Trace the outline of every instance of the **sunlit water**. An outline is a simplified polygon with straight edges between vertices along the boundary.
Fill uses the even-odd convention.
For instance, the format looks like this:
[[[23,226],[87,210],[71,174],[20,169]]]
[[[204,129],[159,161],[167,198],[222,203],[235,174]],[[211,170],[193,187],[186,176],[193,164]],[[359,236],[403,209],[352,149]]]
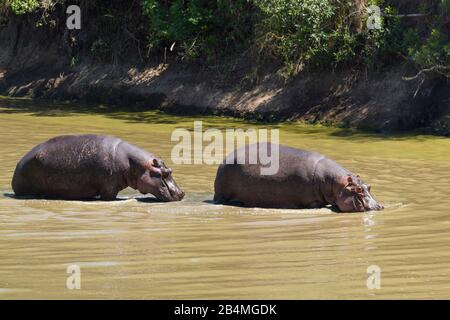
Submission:
[[[0,99],[0,299],[19,298],[99,298],[174,299],[268,298],[272,299],[335,298],[450,298],[450,140],[446,138],[422,136],[381,136],[354,133],[343,130],[305,126],[293,123],[276,126],[252,125],[241,121],[215,117],[179,117],[150,112],[125,112],[99,107],[91,109],[79,106],[48,106],[29,101]],[[371,183],[374,196],[386,205],[386,210],[378,212],[339,214],[326,208],[318,210],[267,210],[215,205],[211,203],[216,166],[198,165],[175,165],[171,163],[171,133],[176,128],[193,129],[193,120],[203,120],[204,128],[280,128],[280,142],[287,145],[317,151],[330,157]],[[158,203],[147,201],[131,188],[120,193],[121,201],[108,202],[90,201],[19,200],[12,197],[11,179],[16,163],[31,147],[57,134],[97,133],[114,135],[161,156],[173,169],[176,181],[188,193],[184,201],[173,203]],[[76,264],[81,268],[81,290],[66,289],[67,267]],[[367,287],[367,267],[375,265],[381,269],[381,288],[372,290]]]

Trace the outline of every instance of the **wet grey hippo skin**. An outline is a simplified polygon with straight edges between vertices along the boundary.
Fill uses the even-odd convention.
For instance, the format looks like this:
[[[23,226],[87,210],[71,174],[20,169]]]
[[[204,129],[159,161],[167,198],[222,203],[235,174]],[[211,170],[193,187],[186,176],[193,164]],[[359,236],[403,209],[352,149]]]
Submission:
[[[317,153],[297,149],[285,146],[279,144],[279,171],[273,175],[261,175],[260,170],[261,164],[236,164],[236,152],[228,155],[226,163],[235,163],[233,164],[221,164],[218,169],[215,182],[215,191],[214,202],[225,204],[236,204],[249,207],[284,208],[318,208],[330,204],[337,207],[343,212],[378,210],[384,209],[370,194],[370,186],[365,184],[360,177],[354,175],[335,162]],[[249,147],[247,146],[240,149],[248,160]],[[269,150],[274,146],[269,144]]]
[[[177,201],[183,199],[184,193],[177,185],[172,177],[172,171],[164,165],[163,161],[152,154],[117,138],[111,136],[91,135],[82,135],[74,136],[68,135],[53,138],[35,147],[23,157],[17,165],[13,176],[12,185],[15,194],[19,196],[34,196],[65,199],[86,199],[100,196],[102,200],[114,200],[119,191],[129,186],[138,190],[143,194],[151,193],[161,201]]]

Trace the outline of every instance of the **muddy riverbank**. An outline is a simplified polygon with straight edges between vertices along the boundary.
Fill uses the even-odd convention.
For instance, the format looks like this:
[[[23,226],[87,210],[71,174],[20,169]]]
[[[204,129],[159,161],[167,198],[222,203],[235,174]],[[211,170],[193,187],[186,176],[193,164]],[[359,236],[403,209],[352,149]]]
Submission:
[[[427,76],[408,81],[403,78],[414,76],[419,71],[407,65],[394,65],[375,72],[368,69],[310,71],[306,70],[287,83],[280,75],[278,66],[273,63],[257,70],[249,57],[239,56],[217,65],[208,67],[181,63],[168,53],[166,58],[155,56],[152,62],[142,63],[138,57],[141,52],[131,50],[129,61],[137,63],[123,63],[119,59],[107,65],[90,58],[83,45],[83,37],[88,37],[88,31],[68,31],[61,27],[42,26],[38,27],[32,18],[14,17],[0,25],[0,94],[17,97],[27,96],[38,99],[65,100],[118,105],[141,110],[157,109],[182,115],[204,114],[230,115],[235,117],[265,121],[301,120],[310,123],[321,123],[383,132],[404,131],[419,129],[431,134],[450,135],[450,87],[448,81],[442,78]],[[60,20],[56,25],[64,25]]]

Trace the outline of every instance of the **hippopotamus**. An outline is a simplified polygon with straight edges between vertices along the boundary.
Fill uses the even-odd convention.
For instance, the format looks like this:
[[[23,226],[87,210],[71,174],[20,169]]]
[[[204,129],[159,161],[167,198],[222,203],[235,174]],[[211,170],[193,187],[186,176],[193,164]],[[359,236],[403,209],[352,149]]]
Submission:
[[[359,176],[355,175],[332,160],[318,153],[294,148],[286,146],[267,143],[265,147],[272,152],[279,150],[279,166],[276,173],[269,175],[261,174],[261,161],[257,160],[252,164],[237,161],[237,155],[244,153],[246,159],[250,159],[248,145],[230,153],[218,168],[214,186],[215,191],[214,202],[220,204],[235,204],[247,207],[280,208],[318,208],[328,205],[336,207],[342,212],[360,212],[372,210],[380,210],[384,208],[372,197],[370,185],[364,183]],[[261,144],[252,144],[253,150],[261,149]]]
[[[184,193],[177,185],[172,177],[172,170],[166,166],[160,158],[120,139],[112,136],[94,135],[64,135],[56,137],[36,146],[23,157],[16,167],[12,181],[12,188],[17,196],[32,196],[73,200],[94,198],[100,196],[100,200],[114,200],[119,192],[129,186],[144,194],[151,194],[161,201],[179,201],[184,197]]]

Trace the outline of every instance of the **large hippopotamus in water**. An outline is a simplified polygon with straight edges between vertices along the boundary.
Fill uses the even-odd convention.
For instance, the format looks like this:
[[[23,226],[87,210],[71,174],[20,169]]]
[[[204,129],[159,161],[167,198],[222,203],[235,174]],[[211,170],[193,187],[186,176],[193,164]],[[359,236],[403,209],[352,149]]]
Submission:
[[[166,167],[162,160],[152,154],[126,142],[112,136],[92,135],[66,135],[56,137],[36,146],[22,158],[16,167],[12,182],[12,188],[17,196],[35,196],[48,198],[71,199],[86,199],[98,196],[103,200],[114,200],[119,191],[129,186],[138,190],[143,194],[152,194],[161,201],[180,201],[185,194],[177,185],[173,179],[171,169]]]
[[[219,167],[216,176],[214,202],[224,204],[236,204],[248,207],[283,208],[318,208],[327,205],[333,205],[343,212],[358,212],[384,209],[370,194],[370,186],[364,183],[359,176],[353,174],[332,160],[318,153],[301,150],[281,145],[268,144],[264,147],[272,152],[279,150],[279,167],[276,173],[268,175],[261,174],[261,163],[258,159],[254,164],[249,164],[250,154],[249,145],[229,154],[225,160]],[[240,152],[245,154],[246,163],[239,162],[237,156]],[[261,144],[251,145],[253,152],[261,148]]]

